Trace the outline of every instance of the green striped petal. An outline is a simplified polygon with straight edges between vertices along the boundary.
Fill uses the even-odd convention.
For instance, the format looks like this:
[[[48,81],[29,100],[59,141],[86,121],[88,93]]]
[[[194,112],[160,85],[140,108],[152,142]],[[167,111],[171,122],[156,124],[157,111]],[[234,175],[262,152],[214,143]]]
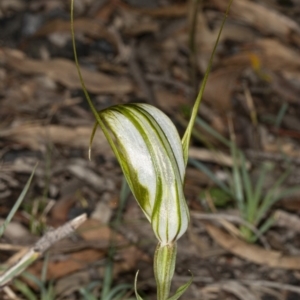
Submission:
[[[186,230],[189,222],[189,214],[185,199],[183,192],[183,183],[185,172],[185,166],[181,141],[177,131],[174,125],[166,115],[158,109],[150,105],[144,104],[127,104],[111,107],[99,113],[102,120],[111,138],[111,145],[117,157],[129,185],[135,197],[141,208],[150,222],[157,237],[162,245],[170,244],[177,240]]]

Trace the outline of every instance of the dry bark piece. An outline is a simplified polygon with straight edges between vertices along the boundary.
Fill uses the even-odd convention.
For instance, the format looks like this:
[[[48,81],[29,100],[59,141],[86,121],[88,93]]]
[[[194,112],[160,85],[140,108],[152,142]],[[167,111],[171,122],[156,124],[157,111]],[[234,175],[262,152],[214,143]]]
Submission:
[[[205,226],[209,234],[217,243],[228,251],[242,258],[258,264],[266,265],[271,268],[278,268],[294,270],[300,270],[300,256],[288,256],[284,255],[280,252],[276,251],[266,250],[258,246],[246,243],[226,233],[217,227],[207,223]]]
[[[0,18],[4,17],[7,14],[12,11],[17,12],[22,11],[25,9],[26,5],[24,1],[20,0],[3,0],[1,1],[0,10]]]
[[[21,224],[17,222],[11,221],[6,227],[5,229],[4,236],[8,238],[9,240],[14,241],[19,238],[26,236],[30,236],[30,233],[28,229],[26,228]],[[4,219],[0,219],[0,226],[2,226],[5,221]]]
[[[219,151],[213,151],[206,149],[202,148],[190,147],[189,152],[189,157],[200,160],[210,162],[212,162],[220,165],[232,167],[234,163],[232,157],[232,156],[226,154]],[[251,167],[250,166],[249,162],[247,162],[247,168]]]
[[[212,292],[215,293],[221,290],[227,291],[228,292],[236,296],[238,299],[243,300],[258,300],[256,296],[251,291],[251,290],[240,283],[236,281],[231,281],[229,282],[220,283],[216,284],[213,284],[203,288],[201,291],[204,293],[208,293],[208,294]]]
[[[297,215],[285,212],[286,211],[280,210],[276,210],[274,214],[275,222],[276,225],[281,227],[288,228],[291,230],[298,232],[300,232],[300,219]]]
[[[80,287],[88,286],[88,284],[92,281],[94,281],[98,278],[95,278],[93,273],[90,268],[89,269],[83,270],[70,274],[67,276],[58,279],[55,283],[55,292],[57,299],[72,299],[72,293],[77,292]],[[102,281],[102,279],[103,271],[101,274],[99,271],[101,277],[99,283],[103,282]]]
[[[104,193],[101,198],[96,205],[94,210],[92,214],[91,213],[91,218],[100,221],[105,224],[107,225],[111,221],[112,213],[113,215],[112,207],[109,206],[108,202],[112,197],[110,193]]]
[[[81,181],[83,181],[92,186],[94,190],[100,193],[104,191],[105,190],[109,190],[111,191],[115,189],[115,186],[113,182],[100,176],[93,171],[87,167],[87,162],[85,165],[84,161],[77,160],[72,162],[68,167],[67,165],[67,170],[68,170]]]

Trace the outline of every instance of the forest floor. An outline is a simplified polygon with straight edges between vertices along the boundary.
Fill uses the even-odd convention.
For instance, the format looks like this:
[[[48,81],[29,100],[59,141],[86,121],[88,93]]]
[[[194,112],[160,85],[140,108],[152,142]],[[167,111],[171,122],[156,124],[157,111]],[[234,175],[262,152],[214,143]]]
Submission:
[[[187,233],[178,241],[178,255],[172,291],[189,280],[192,272],[194,277],[192,285],[181,299],[226,300],[300,300],[300,192],[293,188],[300,185],[300,0],[234,0],[221,37],[200,108],[191,148],[185,183],[185,194],[191,214],[191,223]],[[56,0],[0,0],[0,218],[4,220],[21,192],[35,165],[39,163],[26,198],[1,239],[0,260],[2,264],[10,264],[13,257],[32,245],[50,228],[55,228],[83,213],[88,213],[88,220],[70,237],[54,245],[44,257],[30,266],[26,273],[35,277],[22,276],[1,291],[0,299],[32,299],[20,290],[20,280],[41,300],[43,292],[37,281],[44,287],[44,294],[53,290],[52,299],[110,299],[101,296],[104,279],[109,277],[107,270],[112,271],[113,280],[110,288],[127,287],[123,299],[132,298],[135,274],[139,269],[138,290],[144,299],[155,299],[155,282],[152,267],[153,256],[157,242],[149,224],[133,198],[126,190],[120,168],[102,132],[98,130],[92,148],[92,160],[88,160],[88,150],[94,119],[83,94],[74,62],[70,29],[70,1]],[[113,105],[132,102],[144,102],[157,106],[170,116],[182,136],[188,121],[188,117],[203,78],[228,3],[224,0],[196,1],[146,0],[76,0],[74,24],[78,55],[86,86],[96,107],[100,110]],[[245,238],[245,226],[247,219],[235,197],[238,185],[233,173],[236,169],[243,173],[229,146],[231,138],[246,157],[245,171],[258,196],[257,203],[261,205],[270,191],[274,200],[263,212],[262,217],[256,221],[256,210],[251,223],[258,231],[250,232],[251,242]],[[242,177],[241,192],[246,198],[247,190]],[[259,232],[266,220],[271,222],[264,232]],[[213,174],[210,178],[203,171],[203,167]],[[229,192],[221,187],[229,186]]]

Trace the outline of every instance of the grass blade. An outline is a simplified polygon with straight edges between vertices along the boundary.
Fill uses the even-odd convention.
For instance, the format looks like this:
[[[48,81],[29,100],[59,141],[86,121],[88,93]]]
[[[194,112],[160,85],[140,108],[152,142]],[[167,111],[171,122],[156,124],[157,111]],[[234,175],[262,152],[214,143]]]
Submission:
[[[300,191],[300,187],[291,187],[293,188],[289,188],[282,191],[281,192],[277,190],[272,199],[267,204],[269,205],[262,206],[257,215],[258,221],[262,220],[261,219],[270,207],[276,203],[278,201],[283,198],[288,197]]]
[[[15,280],[14,283],[14,287],[19,291],[25,296],[27,300],[38,300],[38,298],[36,297],[34,292],[30,289],[28,285],[23,282],[19,280]]]
[[[224,191],[230,195],[233,196],[232,192],[231,191],[222,181],[218,179],[214,173],[209,170],[203,163],[191,158],[189,159],[189,163],[193,165],[207,176],[217,185]]]
[[[138,294],[137,289],[137,280],[139,271],[137,271],[135,278],[134,285],[135,295],[137,300],[143,300],[143,298]]]
[[[4,233],[6,228],[11,221],[13,217],[23,201],[28,191],[34,175],[37,165],[38,164],[36,164],[28,180],[21,193],[13,207],[10,211],[4,223],[1,225],[0,230],[0,237],[2,237],[3,233]]]
[[[85,300],[97,300],[97,298],[85,289],[84,288],[80,288],[79,290],[80,294],[84,297]]]
[[[233,187],[235,198],[237,202],[238,208],[243,218],[245,218],[246,213],[245,208],[244,198],[242,182],[239,165],[241,160],[235,144],[231,142],[231,153],[233,160]]]
[[[245,157],[242,152],[240,154],[242,179],[245,192],[246,199],[245,202],[247,214],[246,220],[249,221],[249,216],[251,215],[250,211],[254,208],[251,207],[252,203],[253,195],[253,188],[247,168],[246,163]]]
[[[231,146],[231,142],[225,138],[218,132],[214,129],[202,119],[199,117],[197,117],[196,120],[196,124],[198,125],[206,131],[215,138],[226,146],[229,147]]]
[[[262,191],[266,176],[267,172],[271,169],[270,166],[270,164],[264,164],[261,169],[260,172],[255,188],[253,197],[251,201],[250,200],[249,211],[249,219],[248,221],[252,223],[257,224],[258,220],[257,216],[257,212],[260,200],[261,200],[262,196]]]
[[[276,193],[280,192],[278,190],[279,186],[280,187],[290,174],[291,172],[290,168],[285,172],[283,173],[268,192],[264,198],[262,203],[256,215],[256,223],[258,223],[263,217],[268,210],[274,203],[280,199]]]
[[[102,290],[101,295],[101,300],[103,300],[107,299],[107,295],[108,295],[111,288],[113,276],[113,266],[112,257],[109,257],[108,260],[105,270],[105,271]],[[111,249],[111,252],[113,252],[113,249]]]
[[[132,285],[126,284],[120,284],[114,288],[109,292],[104,300],[115,300],[120,299],[126,290],[132,289]]]

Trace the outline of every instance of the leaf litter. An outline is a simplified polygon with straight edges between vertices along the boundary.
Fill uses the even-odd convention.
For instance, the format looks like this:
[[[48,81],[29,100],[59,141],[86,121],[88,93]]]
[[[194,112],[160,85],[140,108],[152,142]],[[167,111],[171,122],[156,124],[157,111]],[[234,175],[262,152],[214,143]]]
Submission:
[[[90,218],[77,233],[50,248],[46,280],[53,282],[58,298],[79,299],[78,289],[95,280],[99,282],[95,295],[99,292],[106,264],[113,246],[114,283],[132,283],[136,270],[140,269],[141,289],[147,292],[150,300],[155,296],[150,257],[152,240],[151,229],[129,195],[126,203],[122,204],[120,193],[122,179],[121,172],[100,130],[94,140],[92,151],[92,162],[88,162],[88,148],[93,119],[85,104],[72,55],[68,5],[63,0],[47,1],[4,1],[0,8],[1,24],[7,29],[1,33],[0,60],[0,217],[4,219],[25,183],[36,162],[40,161],[33,184],[22,207],[15,216],[12,225],[1,240],[0,255],[2,263],[8,262],[10,256],[33,245],[42,233],[83,213],[88,213]],[[200,161],[222,180],[226,181],[234,163],[230,150],[215,134],[230,140],[229,117],[232,121],[237,145],[245,153],[251,181],[255,182],[261,163],[266,161],[275,164],[274,172],[270,174],[263,190],[264,194],[290,165],[294,166],[285,184],[289,186],[299,185],[299,83],[300,79],[299,42],[300,26],[297,16],[297,0],[287,2],[234,0],[217,52],[198,116],[215,131],[196,125],[190,156]],[[101,109],[118,103],[141,102],[154,103],[167,112],[183,133],[195,89],[199,87],[227,2],[222,0],[214,0],[198,6],[195,42],[195,52],[191,47],[191,1],[92,1],[77,1],[75,27],[79,57],[85,82],[97,108]],[[237,236],[229,220],[224,228],[215,219],[203,221],[192,219],[191,233],[180,240],[176,278],[178,285],[191,269],[195,280],[187,295],[189,299],[279,299],[298,299],[300,245],[299,241],[299,192],[291,196],[286,196],[266,213],[275,217],[274,225],[262,236],[272,249],[265,249],[261,242],[250,245]],[[203,192],[208,195],[214,183],[196,168],[188,166],[186,184],[187,201],[192,212],[222,214],[241,218],[233,201],[220,207],[209,196],[202,198]],[[28,270],[39,279],[45,261],[40,259]],[[40,231],[32,232],[33,215]],[[38,295],[38,288],[34,283],[26,281]],[[6,299],[10,299],[8,289],[1,291]],[[48,203],[54,203],[52,209],[47,210]],[[196,60],[192,59],[191,53],[196,53]]]

